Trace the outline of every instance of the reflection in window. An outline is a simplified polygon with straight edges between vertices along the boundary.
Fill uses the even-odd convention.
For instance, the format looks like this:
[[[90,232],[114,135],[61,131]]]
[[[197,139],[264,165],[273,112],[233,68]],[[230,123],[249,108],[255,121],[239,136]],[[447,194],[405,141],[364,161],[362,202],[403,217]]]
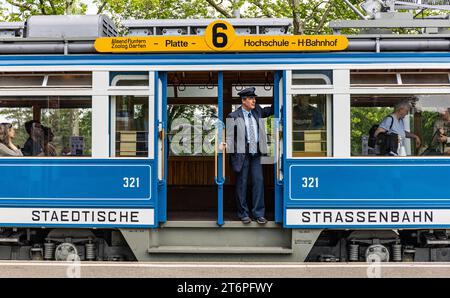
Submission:
[[[411,86],[418,87],[425,86],[429,87],[444,86],[450,85],[450,73],[447,69],[438,70],[440,69],[430,70],[418,69],[414,70],[388,69],[389,70],[352,70],[350,74],[350,82],[351,86],[358,87],[381,86],[397,87],[406,86]]]
[[[174,156],[207,156],[214,155],[215,135],[215,126],[217,122],[217,105],[199,104],[172,104],[168,106],[168,122],[169,132],[168,137],[169,151],[169,155]]]
[[[378,126],[386,117],[394,112],[394,108],[397,103],[408,101],[412,107],[410,111],[403,119],[405,131],[411,132],[419,137],[421,141],[421,145],[417,147],[413,139],[406,138],[398,143],[398,148],[403,146],[407,156],[437,156],[450,155],[450,138],[446,138],[450,135],[450,95],[389,95],[353,95],[351,99],[351,150],[352,156],[371,156],[382,155],[380,152],[380,141],[375,142],[370,133],[372,127]]]
[[[92,129],[92,122],[91,99],[88,97],[66,97],[4,97],[0,98],[0,121],[3,122],[11,123],[15,131],[15,136],[12,142],[19,148],[25,156],[91,156],[92,141],[91,137]]]
[[[0,88],[14,88],[19,87],[23,88],[40,87],[56,87],[75,88],[73,87],[82,88],[87,88],[92,86],[92,74],[89,72],[76,72],[72,73],[64,72],[54,72],[50,73],[0,73]]]
[[[148,97],[124,96],[116,96],[116,157],[148,157],[148,126],[149,122],[148,101]]]
[[[294,95],[292,102],[292,127],[293,155],[294,157],[307,156],[328,156],[328,148],[327,115],[330,111],[327,111],[327,95]]]
[[[92,147],[91,133],[92,113],[91,108],[48,108],[42,110],[41,123],[45,126],[51,128],[50,134],[53,134],[52,141],[53,145],[57,148],[61,148],[61,152],[56,151],[57,155],[65,155],[90,156]],[[48,138],[45,134],[43,138]]]

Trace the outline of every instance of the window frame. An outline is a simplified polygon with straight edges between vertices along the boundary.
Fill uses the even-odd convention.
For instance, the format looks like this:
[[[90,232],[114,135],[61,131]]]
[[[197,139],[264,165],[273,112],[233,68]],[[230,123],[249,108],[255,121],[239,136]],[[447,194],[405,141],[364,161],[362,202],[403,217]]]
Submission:
[[[446,87],[427,84],[421,85],[406,85],[390,85],[368,86],[351,86],[349,80],[349,102],[352,95],[390,95],[408,94],[421,95],[434,95],[432,94],[450,95],[450,86]],[[348,147],[349,153],[347,157],[353,159],[382,159],[385,157],[379,156],[351,156],[351,130],[350,133]],[[413,155],[409,156],[396,157],[394,158],[411,159],[449,159],[450,156],[417,156]],[[395,69],[392,67],[387,65],[383,67],[379,65],[374,65],[369,68],[359,68],[367,71],[386,70]],[[431,66],[419,68],[424,70],[424,73],[436,69],[442,69],[446,68],[440,65],[435,67]],[[360,69],[354,67],[350,69]],[[351,121],[351,112],[349,116]],[[351,108],[350,103],[348,108]],[[450,66],[449,69],[449,74],[450,72]],[[408,88],[408,90],[404,89]],[[350,70],[349,75],[350,77]]]
[[[299,68],[286,71],[286,104],[285,114],[286,118],[286,132],[285,148],[286,158],[291,159],[324,159],[338,157],[347,157],[345,146],[340,143],[347,138],[346,133],[350,139],[350,131],[347,132],[343,131],[344,137],[335,130],[337,124],[350,127],[350,118],[346,119],[347,112],[346,108],[349,104],[348,88],[349,84],[349,69],[334,69],[330,68],[322,69],[318,68],[312,69],[317,71],[332,70],[333,84],[329,85],[300,85],[293,85],[292,80],[293,70],[300,70]],[[316,94],[325,95],[327,99],[327,115],[325,120],[327,125],[327,156],[319,157],[293,157],[292,131],[293,127],[292,118],[292,104],[293,96],[301,94],[308,95]],[[338,143],[336,138],[341,138]],[[305,74],[309,76],[316,74]],[[348,125],[343,123],[348,122]],[[348,104],[346,102],[348,97]]]

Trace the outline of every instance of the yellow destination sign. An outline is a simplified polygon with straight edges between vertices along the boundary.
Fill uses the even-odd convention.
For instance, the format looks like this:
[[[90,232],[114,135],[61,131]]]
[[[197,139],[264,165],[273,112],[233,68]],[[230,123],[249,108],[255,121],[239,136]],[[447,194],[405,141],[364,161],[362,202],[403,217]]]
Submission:
[[[94,46],[98,52],[113,53],[144,52],[255,52],[296,51],[338,51],[345,50],[348,45],[348,41],[345,36],[331,35],[312,35],[270,36],[264,35],[242,36],[236,35],[233,26],[226,21],[218,20],[208,25],[204,36],[161,36],[139,37],[104,37],[96,39]]]

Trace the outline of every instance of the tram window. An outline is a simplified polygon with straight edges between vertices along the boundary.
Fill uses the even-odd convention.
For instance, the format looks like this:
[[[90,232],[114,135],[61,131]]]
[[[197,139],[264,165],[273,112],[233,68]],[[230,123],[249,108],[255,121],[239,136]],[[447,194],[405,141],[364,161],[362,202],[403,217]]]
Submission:
[[[450,84],[449,79],[449,75],[450,73],[403,73],[405,74],[401,74],[402,84],[406,85],[407,84],[412,84],[439,85],[448,85]]]
[[[15,136],[12,141],[15,146],[21,149],[22,153],[26,156],[91,156],[92,140],[92,122],[91,97],[73,97],[65,96],[63,97],[54,96],[50,97],[0,97],[0,122],[11,123],[15,130]],[[26,130],[26,123],[31,120],[39,121],[36,132]]]
[[[77,86],[84,87],[88,87],[92,86],[92,76],[89,74],[63,74],[65,75],[60,74],[54,75],[48,75],[47,83],[46,86],[51,87],[66,87],[71,86],[73,87]]]
[[[90,72],[79,72],[71,73],[60,72],[56,73],[0,73],[0,88],[15,88],[19,87],[24,88],[49,87],[62,87],[71,88],[76,87],[83,88],[92,86],[92,76]]]
[[[398,78],[396,74],[394,73],[352,73],[350,77],[351,85],[397,85],[398,83]]]
[[[169,155],[174,156],[210,156],[214,155],[214,148],[216,135],[216,131],[215,127],[217,122],[217,105],[205,104],[171,104],[168,108],[168,123],[169,131],[168,135],[169,147]]]
[[[380,146],[369,147],[369,131],[373,125],[379,125],[385,117],[394,113],[395,107],[398,103],[405,102],[410,103],[411,107],[410,112],[403,118],[404,130],[413,133],[419,137],[421,143],[418,147],[414,138],[406,138],[401,139],[394,153],[399,155],[414,156],[450,156],[450,139],[446,139],[450,134],[450,94],[418,95],[408,94],[398,95],[390,94],[388,95],[353,95],[351,99],[351,152],[352,156],[376,156],[387,155],[380,151]]]
[[[257,86],[251,85],[253,86],[232,85],[232,96],[235,97],[239,98],[239,97],[238,93],[242,90],[249,87],[254,87],[256,88],[255,92],[258,96],[259,97],[272,97],[273,95],[273,90],[272,85],[261,86]]]
[[[115,127],[116,131],[115,148],[116,157],[148,157],[148,144],[149,122],[149,102],[148,97],[126,96],[115,96],[115,102],[116,112]]]
[[[317,156],[317,157],[330,155],[331,142],[330,123],[329,115],[331,115],[331,100],[327,100],[327,95],[293,95],[292,102],[292,137],[293,157]]]
[[[332,70],[294,70],[292,73],[292,86],[299,85],[333,85]]]
[[[3,73],[0,77],[0,87],[38,87],[42,86],[44,80],[44,76],[42,75],[36,75],[12,74],[6,74],[5,76]]]
[[[390,69],[388,70],[352,70],[350,76],[350,84],[354,87],[387,86],[391,87],[396,86],[400,87],[403,86],[409,86],[414,85],[414,87],[427,86],[446,86],[450,85],[450,72],[444,69],[424,70],[419,69],[413,70]]]
[[[218,91],[217,86],[209,86],[204,85],[198,86],[189,86],[179,85],[177,86],[171,86],[167,88],[167,97],[180,98],[190,98],[188,97],[194,98],[217,97]]]
[[[119,87],[123,86],[130,87],[145,86],[149,86],[149,73],[147,72],[110,72],[110,85]]]

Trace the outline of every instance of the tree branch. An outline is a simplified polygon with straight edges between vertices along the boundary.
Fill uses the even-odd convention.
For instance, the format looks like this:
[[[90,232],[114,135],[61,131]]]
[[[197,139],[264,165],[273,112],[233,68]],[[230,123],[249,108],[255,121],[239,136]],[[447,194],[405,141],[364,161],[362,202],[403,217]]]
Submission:
[[[227,12],[225,8],[219,4],[216,3],[215,0],[206,0],[211,6],[224,16],[228,18],[232,18],[233,16],[228,12]]]
[[[314,31],[314,34],[318,34],[318,32],[322,29],[327,18],[330,12],[333,5],[333,0],[330,0],[327,4],[326,10],[325,11],[320,20],[320,21]]]
[[[273,14],[269,13],[265,8],[264,10],[262,3],[259,1],[251,1],[252,4],[256,6],[256,7],[260,9],[264,16],[271,18],[274,18]]]
[[[300,16],[299,8],[300,4],[300,0],[290,0],[289,3],[291,5],[293,18],[294,30],[294,35],[302,35],[304,34],[303,27],[303,23]]]
[[[39,9],[40,9],[42,14],[45,15],[47,15],[47,13],[45,9],[45,4],[43,0],[39,0]]]
[[[57,11],[54,4],[53,0],[48,0],[49,3],[52,9],[53,14],[55,14],[56,16],[57,12]]]
[[[21,3],[14,2],[13,0],[7,0],[8,3],[14,6],[21,8],[25,10],[29,10],[30,11],[32,10],[32,6],[30,5],[28,5]]]
[[[101,2],[103,3],[98,7],[97,14],[101,14],[106,6],[107,2],[106,0]]]

